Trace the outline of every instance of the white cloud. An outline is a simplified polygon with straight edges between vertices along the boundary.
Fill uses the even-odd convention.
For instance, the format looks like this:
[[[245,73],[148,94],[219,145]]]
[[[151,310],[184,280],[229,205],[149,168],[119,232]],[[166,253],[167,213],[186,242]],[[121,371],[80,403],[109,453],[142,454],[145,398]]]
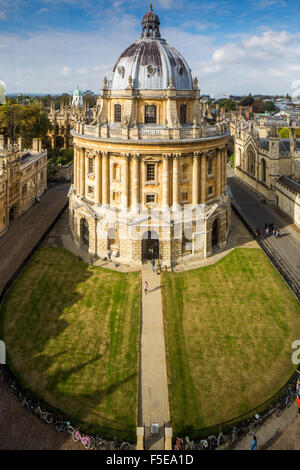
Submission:
[[[48,8],[42,8],[35,13],[38,14],[44,13],[48,11]]]

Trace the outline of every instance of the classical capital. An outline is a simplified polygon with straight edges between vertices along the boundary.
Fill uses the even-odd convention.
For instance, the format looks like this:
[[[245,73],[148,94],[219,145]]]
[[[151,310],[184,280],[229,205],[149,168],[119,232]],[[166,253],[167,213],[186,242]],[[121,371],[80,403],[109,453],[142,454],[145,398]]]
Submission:
[[[168,160],[171,156],[171,154],[162,154],[163,159]]]

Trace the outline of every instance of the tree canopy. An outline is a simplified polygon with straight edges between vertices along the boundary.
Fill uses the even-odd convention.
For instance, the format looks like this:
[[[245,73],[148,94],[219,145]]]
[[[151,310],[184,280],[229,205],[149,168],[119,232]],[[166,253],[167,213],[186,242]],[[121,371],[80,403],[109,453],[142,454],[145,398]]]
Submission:
[[[0,108],[0,132],[10,139],[11,143],[15,143],[18,137],[22,136],[23,147],[27,148],[31,147],[33,138],[40,138],[43,140],[43,144],[46,144],[46,136],[50,128],[51,130],[51,125],[46,112],[42,104],[38,102],[35,102],[26,106],[17,104],[6,104]]]

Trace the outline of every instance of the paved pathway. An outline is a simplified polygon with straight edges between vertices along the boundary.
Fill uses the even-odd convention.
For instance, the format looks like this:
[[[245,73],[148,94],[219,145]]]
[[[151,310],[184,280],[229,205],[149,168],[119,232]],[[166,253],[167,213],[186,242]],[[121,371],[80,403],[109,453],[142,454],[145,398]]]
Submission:
[[[62,184],[48,190],[46,194],[41,197],[41,202],[37,205],[33,207],[22,216],[17,221],[13,222],[4,236],[0,238],[0,293],[7,282],[20,266],[59,214],[67,202],[67,197],[69,184]]]
[[[300,232],[298,228],[290,222],[285,217],[280,215],[275,208],[267,204],[261,204],[260,198],[254,191],[250,189],[236,177],[232,177],[227,180],[235,200],[253,227],[257,227],[264,233],[265,222],[273,222],[276,227],[280,229],[281,235],[280,239],[276,239],[271,235],[267,236],[267,242],[269,247],[284,261],[285,265],[296,279],[300,280]]]
[[[256,433],[258,445],[258,450],[267,449],[269,443],[282,433],[282,429],[283,430],[292,423],[293,423],[296,418],[298,414],[297,406],[295,401],[290,408],[285,409],[284,413],[280,417],[276,417],[275,412]],[[242,438],[235,448],[235,450],[249,450],[250,445],[251,441],[251,436],[249,435]]]
[[[145,437],[145,449],[160,450],[164,450],[164,425],[169,426],[170,419],[168,393],[167,372],[166,365],[164,331],[162,307],[160,275],[153,273],[151,264],[148,263],[142,267],[142,288],[143,286],[142,298],[141,346],[140,389],[140,400],[139,421],[141,426],[145,424],[146,428]],[[160,430],[159,435],[151,438],[150,433],[150,428],[151,422],[160,422]],[[145,296],[144,289],[144,280],[148,281],[149,291]]]

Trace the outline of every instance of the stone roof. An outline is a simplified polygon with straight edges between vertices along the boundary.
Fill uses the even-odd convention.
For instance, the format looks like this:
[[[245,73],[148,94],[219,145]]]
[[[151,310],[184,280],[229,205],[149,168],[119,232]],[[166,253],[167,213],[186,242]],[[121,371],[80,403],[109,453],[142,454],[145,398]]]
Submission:
[[[168,88],[172,79],[174,87],[179,90],[193,90],[193,82],[190,68],[183,56],[173,47],[164,40],[160,38],[159,27],[159,20],[150,7],[143,20],[143,28],[142,37],[123,51],[113,66],[111,80],[111,89],[116,90],[125,90],[131,82],[134,89],[155,90],[162,90]]]
[[[290,191],[293,193],[298,194],[300,194],[300,184],[295,181],[289,177],[285,175],[284,175],[280,177],[277,182],[288,189]]]

